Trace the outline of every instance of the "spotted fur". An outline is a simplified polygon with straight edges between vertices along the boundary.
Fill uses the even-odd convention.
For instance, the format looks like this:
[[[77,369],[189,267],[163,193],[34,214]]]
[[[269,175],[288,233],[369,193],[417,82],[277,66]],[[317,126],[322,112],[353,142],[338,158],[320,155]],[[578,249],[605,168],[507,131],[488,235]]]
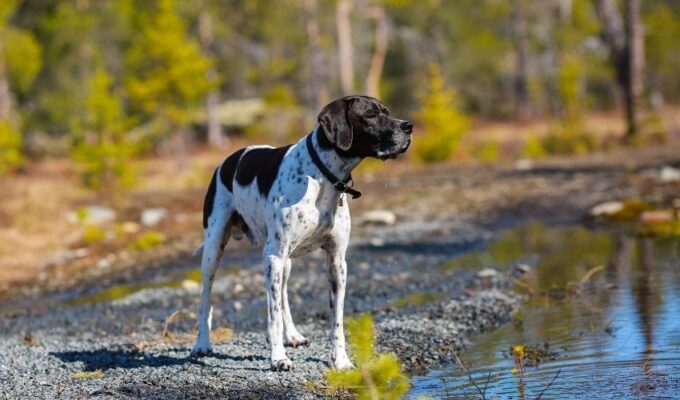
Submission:
[[[295,347],[308,342],[299,332],[293,322],[287,294],[287,284],[291,269],[291,259],[321,248],[326,253],[329,266],[330,303],[333,316],[331,322],[332,361],[337,369],[352,367],[346,351],[343,323],[343,311],[347,272],[345,257],[351,225],[347,201],[339,201],[346,195],[339,192],[312,161],[304,139],[287,147],[251,146],[240,150],[228,157],[214,174],[206,196],[204,211],[204,238],[202,260],[202,277],[203,287],[199,312],[199,335],[191,354],[198,356],[211,352],[209,337],[212,315],[210,300],[212,284],[223,249],[230,237],[240,238],[244,233],[254,245],[262,245],[267,297],[268,335],[271,348],[270,361],[273,370],[288,370],[294,367],[284,350],[284,342]],[[364,157],[391,158],[406,150],[410,143],[411,122],[389,118],[387,108],[375,99],[363,96],[350,96],[337,100],[323,109],[319,116],[319,126],[311,133],[313,146],[325,166],[336,176],[345,178]]]

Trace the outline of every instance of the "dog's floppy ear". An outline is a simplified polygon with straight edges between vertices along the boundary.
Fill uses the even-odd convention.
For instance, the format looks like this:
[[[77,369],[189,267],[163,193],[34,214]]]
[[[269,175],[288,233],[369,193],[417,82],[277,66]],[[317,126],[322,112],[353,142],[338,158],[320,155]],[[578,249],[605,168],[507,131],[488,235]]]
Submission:
[[[349,113],[353,102],[353,98],[341,98],[325,106],[318,116],[318,123],[320,124],[329,140],[340,149],[346,151],[350,149],[353,139],[353,128],[349,117]]]

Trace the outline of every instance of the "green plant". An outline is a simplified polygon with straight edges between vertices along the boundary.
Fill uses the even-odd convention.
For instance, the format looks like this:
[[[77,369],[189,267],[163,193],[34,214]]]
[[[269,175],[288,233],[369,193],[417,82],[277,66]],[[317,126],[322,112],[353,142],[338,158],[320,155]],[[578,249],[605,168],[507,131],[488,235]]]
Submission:
[[[453,152],[459,148],[461,139],[469,127],[469,119],[457,109],[456,100],[456,92],[452,89],[446,89],[438,63],[430,66],[428,92],[423,96],[422,105],[417,117],[423,128],[423,132],[414,143],[414,150],[418,159],[427,163],[446,161]]]
[[[351,390],[360,399],[399,399],[409,390],[408,378],[401,371],[401,364],[394,354],[374,354],[374,330],[372,316],[365,314],[359,317],[348,319],[347,324],[350,348],[354,357],[357,367],[351,370],[328,370],[325,375],[326,380],[332,389],[345,388]]]
[[[19,166],[23,162],[23,157],[21,153],[21,134],[13,128],[9,121],[0,121],[0,175],[7,173]]]
[[[83,124],[78,140],[71,153],[74,159],[79,163],[83,184],[87,187],[97,189],[105,188],[114,189],[128,188],[133,185],[135,176],[134,168],[130,161],[145,148],[142,143],[130,139],[126,133],[126,123],[120,101],[112,92],[112,79],[103,69],[99,69],[87,83],[87,93]]]
[[[475,148],[474,154],[477,159],[481,161],[490,163],[498,161],[500,157],[500,153],[501,147],[499,142],[491,140],[489,140],[482,143]]]
[[[150,230],[142,234],[136,239],[132,245],[133,249],[142,251],[151,249],[156,247],[165,242],[166,236],[162,233],[154,230]]]
[[[83,241],[88,244],[93,244],[104,240],[106,236],[106,231],[98,227],[91,225],[86,225],[82,237]]]
[[[534,136],[530,136],[525,142],[521,153],[523,157],[531,159],[536,159],[544,157],[548,154],[541,139]]]

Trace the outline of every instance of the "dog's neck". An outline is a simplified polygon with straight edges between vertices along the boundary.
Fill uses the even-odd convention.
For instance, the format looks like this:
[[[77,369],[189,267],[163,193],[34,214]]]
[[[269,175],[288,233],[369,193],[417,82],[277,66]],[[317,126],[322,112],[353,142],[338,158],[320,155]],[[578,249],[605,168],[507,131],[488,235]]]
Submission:
[[[320,159],[326,167],[334,176],[340,180],[346,179],[354,168],[358,165],[362,158],[359,157],[348,157],[340,155],[336,150],[335,147],[328,139],[320,126],[317,126],[311,134],[312,136],[314,148],[318,154]]]

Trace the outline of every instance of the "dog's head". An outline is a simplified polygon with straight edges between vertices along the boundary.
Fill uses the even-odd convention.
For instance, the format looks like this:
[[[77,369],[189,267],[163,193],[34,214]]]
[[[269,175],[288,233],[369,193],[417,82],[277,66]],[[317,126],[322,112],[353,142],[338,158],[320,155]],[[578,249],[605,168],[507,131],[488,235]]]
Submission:
[[[326,137],[341,155],[351,157],[372,157],[382,159],[395,158],[400,154],[406,151],[410,144],[413,125],[411,121],[397,119],[389,117],[389,109],[377,99],[371,97],[354,95],[341,98],[336,100],[324,107],[318,117],[318,121],[324,132]]]

